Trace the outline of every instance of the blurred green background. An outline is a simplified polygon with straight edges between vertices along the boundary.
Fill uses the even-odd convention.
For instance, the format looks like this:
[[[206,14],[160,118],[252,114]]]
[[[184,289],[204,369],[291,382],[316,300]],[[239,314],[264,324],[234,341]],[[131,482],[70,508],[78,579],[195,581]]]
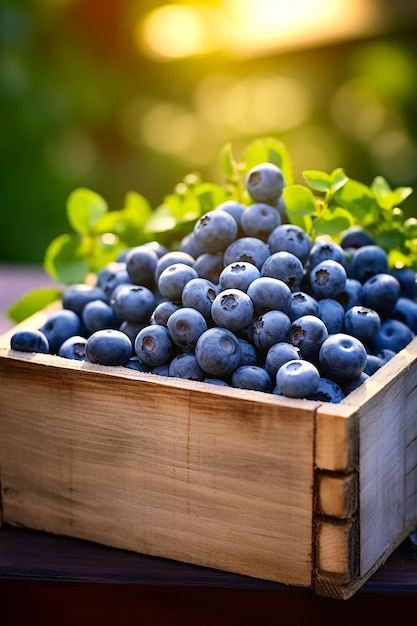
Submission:
[[[112,209],[122,209],[126,192],[130,190],[143,194],[155,208],[187,173],[198,170],[205,179],[221,183],[217,161],[218,149],[230,140],[237,154],[253,138],[271,134],[285,143],[291,155],[297,179],[303,169],[331,170],[342,166],[348,175],[367,184],[377,175],[383,175],[392,186],[408,185],[417,189],[417,9],[413,3],[383,0],[220,0],[169,3],[146,0],[2,0],[0,7],[0,160],[0,262],[41,264],[46,246],[54,237],[69,230],[65,210],[67,197],[74,188],[87,187],[104,196]],[[417,215],[414,195],[403,205],[410,215]]]

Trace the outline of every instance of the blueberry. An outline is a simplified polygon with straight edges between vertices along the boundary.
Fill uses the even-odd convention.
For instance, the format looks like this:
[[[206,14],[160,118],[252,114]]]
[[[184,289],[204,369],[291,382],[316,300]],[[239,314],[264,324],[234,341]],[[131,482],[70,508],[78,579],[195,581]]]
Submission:
[[[311,288],[317,299],[326,298],[336,298],[344,291],[347,277],[346,271],[342,264],[331,259],[327,259],[319,262],[310,270],[309,275]]]
[[[241,225],[245,236],[256,237],[266,242],[270,234],[275,228],[281,224],[281,220],[280,215],[275,208],[268,204],[258,202],[248,206],[244,212],[241,219]]]
[[[49,349],[52,354],[56,354],[59,348],[65,340],[72,336],[82,334],[83,327],[80,317],[74,311],[67,309],[62,309],[51,313],[40,329],[47,339],[49,344]]]
[[[382,316],[388,315],[394,307],[400,295],[400,286],[399,282],[395,277],[388,273],[379,273],[371,277],[363,284],[362,291],[362,304],[367,307],[376,311]]]
[[[226,328],[221,328],[213,327],[204,332],[198,339],[195,350],[195,355],[198,363],[205,372],[208,377],[218,377],[222,378],[232,374],[233,372],[240,364],[242,356],[242,350],[239,342],[235,334]]]
[[[101,300],[93,300],[86,303],[81,313],[81,318],[85,328],[88,332],[90,334],[98,330],[109,328],[116,328],[119,326],[120,322],[112,306],[108,303]]]
[[[203,252],[213,254],[222,252],[236,239],[238,227],[235,218],[225,211],[219,211],[213,210],[199,218],[194,227],[194,235],[197,243]]]
[[[87,339],[83,336],[77,335],[69,338],[64,341],[58,350],[57,355],[64,358],[79,360],[82,361],[88,361],[86,353],[86,347]]]
[[[155,288],[155,274],[156,268],[159,258],[155,250],[150,245],[141,245],[131,248],[126,255],[126,270],[132,283],[138,285],[142,285],[152,290]]]
[[[125,365],[128,360],[133,356],[133,351],[132,344],[128,336],[120,330],[114,329],[107,329],[97,331],[88,337],[85,349],[88,360],[92,363],[111,366]]]
[[[235,288],[246,291],[253,280],[260,277],[260,270],[252,263],[239,261],[232,263],[224,267],[219,277],[219,284],[221,289]]]
[[[414,301],[417,297],[417,291],[416,272],[410,268],[404,267],[399,268],[395,268],[390,271],[391,274],[396,277],[400,284],[401,290],[401,297],[405,297]]]
[[[105,294],[107,301],[111,299],[116,290],[121,286],[133,284],[127,272],[125,264],[120,263],[109,265],[98,278],[98,283],[102,288]]]
[[[317,360],[320,348],[323,343],[328,337],[328,332],[324,322],[317,317],[312,315],[306,315],[297,319],[292,322],[289,334],[289,342],[299,348],[303,359],[309,360],[313,362]]]
[[[10,341],[11,349],[22,352],[34,352],[48,354],[49,352],[49,343],[47,338],[41,330],[35,329],[16,330],[12,336]]]
[[[397,320],[401,321],[407,325],[415,333],[417,333],[417,303],[409,298],[402,296],[400,296],[397,300],[393,308],[390,313],[390,317]]]
[[[324,377],[320,377],[319,384],[315,392],[308,397],[309,400],[320,401],[325,402],[338,403],[345,398],[345,394],[340,386],[334,381]]]
[[[245,177],[245,186],[248,193],[255,202],[265,202],[271,204],[275,204],[278,199],[282,194],[285,183],[281,168],[269,162],[265,162],[254,166],[247,173]]]
[[[185,264],[193,267],[196,259],[189,254],[182,251],[177,250],[175,251],[169,251],[159,258],[155,269],[155,273],[154,277],[156,286],[158,283],[159,277],[164,269],[168,267],[177,263]]]
[[[331,298],[324,298],[318,301],[318,308],[317,315],[325,324],[329,334],[332,334],[344,331],[345,309],[338,301]]]
[[[373,352],[377,353],[384,349],[387,349],[397,353],[408,345],[415,335],[415,333],[404,323],[398,320],[389,318],[382,321],[380,329],[373,339],[372,344]]]
[[[227,289],[220,292],[213,301],[211,309],[211,315],[214,322],[217,326],[228,329],[234,332],[237,332],[251,324],[254,316],[254,306],[250,297],[247,293],[237,289]]]
[[[319,351],[319,365],[324,377],[327,377],[337,382],[353,380],[363,372],[367,361],[367,351],[361,341],[345,333],[336,333],[328,337],[322,344]]]
[[[388,255],[382,248],[376,245],[365,245],[353,251],[350,263],[350,277],[355,279],[362,283],[366,281],[374,275],[388,272]]]
[[[196,309],[189,307],[182,307],[175,311],[171,314],[167,322],[167,329],[172,342],[176,346],[183,352],[193,352],[197,341],[199,337],[208,327],[205,317]]]
[[[363,384],[370,376],[364,371],[356,377],[348,381],[344,381],[340,383],[345,396],[349,395],[353,391]]]
[[[206,378],[202,381],[209,384],[217,385],[216,386],[230,387],[229,383],[222,379],[216,378]]]
[[[273,345],[268,351],[265,358],[265,368],[273,380],[275,380],[278,369],[286,362],[297,359],[301,359],[301,352],[299,348],[288,342],[284,341],[285,342],[279,342]]]
[[[161,296],[174,302],[181,303],[181,297],[184,287],[188,281],[194,278],[198,278],[198,272],[192,267],[183,263],[176,263],[165,268],[160,274],[157,285]]]
[[[223,257],[224,267],[232,263],[242,261],[252,263],[260,270],[266,260],[270,255],[270,250],[266,242],[261,241],[255,237],[246,237],[248,236],[237,239],[226,248]]]
[[[253,304],[255,312],[258,316],[263,314],[270,310],[278,310],[288,314],[290,310],[292,301],[292,295],[289,286],[283,281],[277,278],[262,276],[252,281],[247,290],[247,294],[250,298]]]
[[[202,253],[195,261],[193,268],[197,271],[198,277],[207,279],[216,285],[218,283],[220,274],[224,267],[223,258],[223,254],[221,253],[214,254],[208,253]]]
[[[195,259],[204,252],[203,251],[198,244],[195,238],[194,232],[192,231],[186,235],[182,238],[179,244],[179,250],[186,253],[190,255]]]
[[[272,381],[267,371],[262,367],[254,365],[245,365],[237,368],[233,373],[231,381],[232,387],[259,391],[268,393],[272,391]]]
[[[279,369],[276,375],[276,384],[282,395],[294,398],[305,398],[315,393],[319,385],[320,377],[318,369],[309,361],[301,359],[296,359],[283,364]]]
[[[267,352],[274,344],[287,341],[291,327],[291,322],[288,316],[280,310],[271,310],[258,317],[254,324],[253,342],[256,348],[260,352]]]
[[[173,344],[168,331],[166,327],[158,324],[152,324],[145,327],[138,332],[134,344],[134,349],[135,353],[146,367],[152,368],[169,362],[173,351]]]
[[[346,310],[356,305],[360,305],[362,302],[362,283],[359,281],[348,276],[346,280],[345,287],[343,291],[335,298],[344,308]]]
[[[171,361],[169,365],[169,376],[198,381],[202,381],[206,378],[206,374],[199,364],[194,353],[182,353],[175,356]]]
[[[310,269],[314,267],[319,263],[325,260],[329,260],[330,259],[339,263],[344,266],[346,262],[346,254],[343,248],[335,242],[325,240],[327,241],[316,241],[313,245],[310,251],[308,262]]]
[[[111,299],[110,303],[114,310],[118,318],[122,321],[126,321],[135,323],[148,322],[156,304],[156,298],[153,292],[146,287],[138,285],[121,285],[116,290]]]
[[[101,287],[84,284],[75,284],[73,285],[69,285],[62,294],[62,307],[73,311],[79,315],[81,315],[82,311],[86,304],[92,301],[100,300],[104,302],[109,301],[104,291]]]
[[[341,239],[341,247],[345,249],[352,248],[356,249],[362,247],[366,245],[372,245],[375,243],[374,239],[371,234],[366,231],[363,227],[359,226],[353,226],[343,232]]]
[[[280,251],[272,254],[268,257],[262,266],[261,271],[261,275],[276,278],[285,282],[292,291],[296,291],[300,290],[300,286],[304,275],[304,268],[300,259],[292,253],[285,251]]]
[[[305,231],[300,227],[293,224],[282,224],[274,229],[268,238],[268,245],[272,254],[273,253],[283,251],[289,252],[299,258],[304,265],[307,261],[311,250],[312,244],[311,240]]]
[[[238,341],[240,345],[241,349],[241,358],[240,365],[258,365],[258,354],[256,349],[254,345],[250,342],[242,338],[238,337]]]
[[[135,339],[139,331],[143,328],[148,325],[148,323],[132,322],[125,321],[120,324],[118,329],[122,332],[128,336],[131,341],[132,345],[134,345]]]
[[[366,365],[364,369],[364,372],[369,375],[373,374],[384,365],[384,363],[383,359],[373,354],[368,354],[367,356],[367,360]]]
[[[364,306],[355,306],[345,311],[345,331],[349,334],[357,338],[365,344],[369,344],[380,328],[381,324],[381,319],[378,313],[374,310]]]
[[[150,371],[148,367],[140,360],[138,356],[134,355],[123,365],[128,369],[129,369],[140,372],[146,372],[146,373]]]
[[[241,221],[243,213],[245,209],[245,205],[237,201],[233,200],[227,200],[216,206],[214,210],[221,210],[225,211],[231,215],[235,220],[238,226],[238,230],[237,237],[243,236],[243,232],[241,226]]]
[[[291,306],[288,314],[291,320],[292,321],[304,315],[314,315],[318,316],[319,310],[319,304],[317,300],[310,294],[306,292],[300,291],[292,292]]]
[[[211,281],[207,279],[198,277],[190,280],[184,287],[182,294],[182,305],[185,307],[190,307],[196,309],[203,315],[207,322],[211,322],[211,306],[218,292],[217,286]]]
[[[166,326],[169,317],[172,313],[180,308],[180,305],[175,303],[170,300],[161,300],[155,307],[150,317],[149,322],[152,324],[158,324]]]

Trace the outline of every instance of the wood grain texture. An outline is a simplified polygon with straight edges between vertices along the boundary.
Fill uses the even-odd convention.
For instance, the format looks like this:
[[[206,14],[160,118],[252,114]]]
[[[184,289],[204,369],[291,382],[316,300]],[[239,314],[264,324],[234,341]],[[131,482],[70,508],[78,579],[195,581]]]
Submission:
[[[101,543],[301,586],[311,586],[312,554],[312,519],[314,403],[292,403],[261,393],[232,393],[216,387],[136,373],[125,368],[106,368],[69,360],[63,369],[62,360],[48,355],[25,356],[10,353],[0,358],[1,392],[0,406],[3,513],[5,522],[97,541]]]

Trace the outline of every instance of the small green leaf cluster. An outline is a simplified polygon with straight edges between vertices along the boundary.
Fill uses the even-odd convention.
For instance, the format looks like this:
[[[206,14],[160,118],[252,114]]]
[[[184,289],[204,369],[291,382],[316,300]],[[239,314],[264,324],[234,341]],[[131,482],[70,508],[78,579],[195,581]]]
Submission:
[[[286,185],[283,192],[286,213],[289,221],[303,228],[313,240],[324,235],[338,241],[345,230],[352,226],[360,226],[372,235],[376,243],[388,252],[390,266],[408,266],[417,272],[417,218],[406,218],[399,206],[413,191],[409,186],[392,189],[382,176],[375,177],[370,186],[349,178],[341,167],[329,173],[309,169],[302,174],[305,184],[295,183],[292,160],[284,143],[273,137],[264,137],[252,141],[246,146],[240,160],[235,159],[230,142],[220,149],[218,164],[225,184],[203,181],[198,173],[189,173],[154,210],[142,195],[133,191],[127,192],[122,210],[110,210],[105,200],[94,191],[84,188],[75,189],[68,198],[66,209],[72,232],[60,235],[48,245],[44,259],[44,269],[58,283],[66,285],[83,282],[109,262],[116,260],[125,249],[155,240],[173,250],[185,235],[190,232],[199,217],[227,200],[235,200],[245,205],[253,202],[245,189],[245,176],[251,168],[261,163],[270,162],[281,168]],[[47,304],[48,294],[44,292],[24,298],[8,311],[14,321],[20,321]],[[50,294],[51,299],[57,295],[54,289]]]

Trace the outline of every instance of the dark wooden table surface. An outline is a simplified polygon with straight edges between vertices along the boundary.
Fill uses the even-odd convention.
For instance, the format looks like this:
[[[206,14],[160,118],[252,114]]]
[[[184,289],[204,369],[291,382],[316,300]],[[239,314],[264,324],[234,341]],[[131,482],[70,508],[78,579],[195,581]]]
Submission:
[[[5,525],[0,528],[0,626],[24,626],[34,624],[61,626],[76,624],[89,626],[166,624],[172,626],[221,626],[225,625],[258,626],[273,624],[287,624],[353,626],[358,621],[371,620],[379,624],[408,624],[417,618],[417,548],[408,537],[379,569],[351,599],[344,601],[319,597],[310,589],[299,588],[119,550],[85,541]],[[0,266],[0,333],[14,326],[5,314],[5,309],[18,297],[29,289],[50,284],[49,280],[40,269]]]

